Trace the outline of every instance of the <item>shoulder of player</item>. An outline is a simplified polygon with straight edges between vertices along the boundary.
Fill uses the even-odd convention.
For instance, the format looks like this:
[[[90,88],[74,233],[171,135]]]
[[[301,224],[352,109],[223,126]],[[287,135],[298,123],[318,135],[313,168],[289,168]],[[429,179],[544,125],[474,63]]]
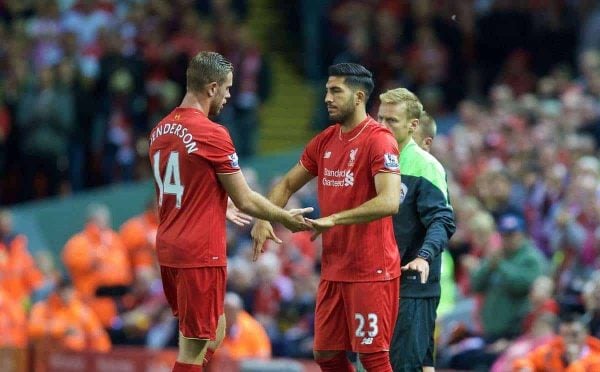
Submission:
[[[431,180],[436,179],[445,179],[446,172],[440,162],[432,155],[415,144],[416,145],[411,146],[401,153],[400,162],[402,174],[426,178]]]
[[[310,143],[318,145],[326,142],[338,133],[339,124],[333,124],[335,125],[331,125],[324,129],[320,132],[315,135],[309,142]]]
[[[394,137],[392,132],[382,124],[374,120],[364,129],[368,133],[369,137],[379,138],[381,136],[389,136],[393,139]]]

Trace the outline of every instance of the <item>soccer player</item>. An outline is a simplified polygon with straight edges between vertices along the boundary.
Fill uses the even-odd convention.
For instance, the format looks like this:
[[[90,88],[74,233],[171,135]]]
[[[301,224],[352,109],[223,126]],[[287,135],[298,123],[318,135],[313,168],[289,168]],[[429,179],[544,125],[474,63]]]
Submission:
[[[238,164],[238,159],[228,132],[224,127],[209,120],[208,116],[218,114],[228,99],[233,76],[231,63],[218,53],[202,51],[192,59],[187,69],[187,90],[182,103],[151,130],[149,155],[156,183],[155,187],[159,210],[159,223],[156,240],[157,257],[160,265],[165,294],[175,316],[179,318],[180,337],[178,358],[173,371],[201,371],[206,349],[214,351],[224,337],[225,322],[223,305],[226,281],[226,212],[228,195],[242,212],[260,218],[280,222],[293,232],[312,228],[300,215],[312,209],[286,211],[276,206],[249,188]],[[272,239],[277,240],[272,230],[265,233]]]
[[[434,364],[433,354],[436,311],[440,296],[441,254],[455,230],[453,211],[448,201],[448,194],[445,171],[442,166],[434,157],[417,145],[412,136],[418,126],[423,110],[422,104],[412,92],[402,87],[381,94],[378,120],[385,125],[394,133],[400,149],[400,166],[402,170],[402,203],[397,214],[393,218],[395,235],[403,262],[400,295],[400,308],[392,342],[390,357],[395,371],[432,371]]]
[[[400,181],[397,144],[390,132],[367,114],[365,106],[374,86],[371,72],[360,65],[349,62],[330,66],[325,98],[330,120],[336,123],[315,136],[307,145],[298,164],[292,168],[272,190],[269,197],[276,205],[285,206],[291,195],[313,178],[318,177],[318,200],[323,218],[309,220],[317,231],[313,238],[322,233],[323,245],[321,279],[318,290],[315,317],[314,357],[323,371],[352,371],[353,367],[346,356],[346,350],[358,352],[367,371],[390,371],[389,346],[397,312],[400,268],[399,255],[394,239],[390,215],[397,213],[400,199]],[[256,260],[272,230],[268,221],[257,221],[252,231]]]

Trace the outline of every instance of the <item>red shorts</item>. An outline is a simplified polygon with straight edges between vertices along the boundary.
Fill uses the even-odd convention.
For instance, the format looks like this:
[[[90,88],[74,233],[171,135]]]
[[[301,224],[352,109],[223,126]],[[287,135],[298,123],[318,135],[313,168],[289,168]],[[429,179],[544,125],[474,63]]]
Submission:
[[[323,351],[330,350],[349,350],[361,353],[369,353],[381,351],[389,351],[392,336],[397,317],[399,302],[399,278],[387,281],[365,282],[338,282],[321,280],[318,289],[315,314],[315,332],[314,349]]]
[[[192,268],[176,268],[161,266],[161,275],[165,294],[174,316],[179,319],[179,329],[185,338],[215,340],[219,317],[224,313],[224,299],[226,283],[227,270],[225,266]]]

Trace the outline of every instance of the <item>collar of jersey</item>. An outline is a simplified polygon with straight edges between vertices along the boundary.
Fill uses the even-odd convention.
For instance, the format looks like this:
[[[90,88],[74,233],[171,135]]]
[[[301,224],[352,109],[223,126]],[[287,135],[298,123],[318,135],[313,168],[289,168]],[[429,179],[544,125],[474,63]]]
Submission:
[[[195,108],[187,107],[179,107],[179,106],[174,109],[177,111],[184,111],[197,113],[202,115],[206,117],[207,115],[203,112],[202,111]]]
[[[339,126],[339,131],[338,136],[341,141],[346,142],[350,142],[357,138],[363,131],[371,121],[372,119],[368,114],[365,120],[364,120],[348,133],[342,133],[342,127],[340,123]]]

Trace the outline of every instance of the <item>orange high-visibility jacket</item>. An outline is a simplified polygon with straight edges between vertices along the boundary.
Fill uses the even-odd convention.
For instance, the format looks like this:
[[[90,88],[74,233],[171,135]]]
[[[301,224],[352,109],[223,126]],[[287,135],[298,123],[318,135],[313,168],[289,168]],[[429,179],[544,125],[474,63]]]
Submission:
[[[525,370],[535,372],[543,372],[547,371],[558,372],[585,372],[600,371],[600,339],[592,337],[587,337],[586,344],[588,351],[584,357],[574,362],[567,366],[563,362],[562,356],[565,352],[565,346],[562,337],[556,337],[547,343],[535,349],[524,357],[515,361],[513,365],[513,370],[518,371]]]
[[[113,231],[109,229],[101,231],[92,224],[88,224],[84,230],[74,236],[67,242],[63,251],[63,261],[70,274],[74,286],[80,295],[83,301],[89,304],[104,326],[108,327],[116,314],[116,306],[113,299],[106,297],[95,297],[96,289],[101,286],[124,285],[130,285],[132,280],[131,269],[127,253],[118,235]]]
[[[11,347],[22,348],[26,346],[27,342],[27,318],[22,305],[16,301],[5,291],[0,288],[0,347]]]
[[[17,235],[7,245],[0,241],[0,286],[10,297],[14,301],[16,301],[23,305],[27,302],[32,291],[42,284],[43,278],[27,248],[27,238],[22,235]]]
[[[271,357],[271,344],[267,334],[263,326],[249,314],[242,310],[238,314],[236,323],[231,333],[225,337],[221,346],[216,352],[218,355],[227,356],[235,360],[246,358],[260,358],[267,359]]]
[[[55,293],[52,293],[47,300],[36,303],[32,309],[29,322],[29,335],[33,341],[45,338],[58,342],[64,347],[71,350],[85,350],[89,349],[102,352],[110,350],[111,346],[110,340],[97,317],[89,307],[75,297],[66,302]]]
[[[158,227],[158,221],[155,215],[151,212],[145,212],[126,221],[122,226],[120,230],[120,237],[128,252],[131,263],[134,271],[158,265],[156,257],[156,234]]]

